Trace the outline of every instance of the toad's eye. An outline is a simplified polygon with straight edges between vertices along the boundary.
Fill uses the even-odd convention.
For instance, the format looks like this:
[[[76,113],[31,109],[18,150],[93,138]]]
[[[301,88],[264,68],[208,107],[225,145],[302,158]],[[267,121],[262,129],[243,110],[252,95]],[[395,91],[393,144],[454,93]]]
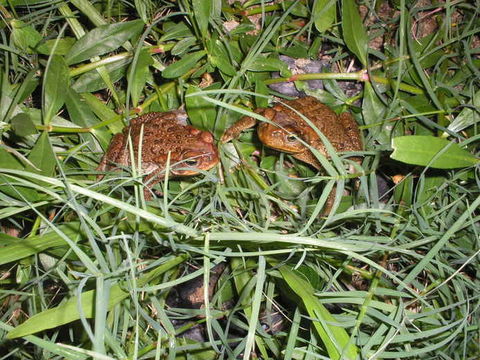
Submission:
[[[189,166],[194,166],[198,165],[198,160],[196,159],[189,159],[185,160],[185,163]]]
[[[295,142],[297,141],[297,137],[293,134],[289,134],[286,136],[286,140],[289,142]]]

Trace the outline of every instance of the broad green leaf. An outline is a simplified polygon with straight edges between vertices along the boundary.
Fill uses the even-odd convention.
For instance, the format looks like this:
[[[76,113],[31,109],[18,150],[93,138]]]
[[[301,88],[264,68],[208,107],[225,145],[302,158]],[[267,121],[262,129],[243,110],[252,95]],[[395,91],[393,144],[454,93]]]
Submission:
[[[229,76],[233,76],[236,74],[236,70],[232,64],[229,55],[225,49],[223,44],[217,39],[214,39],[209,42],[209,56],[208,54],[209,61],[212,65],[217,67],[223,73]]]
[[[43,39],[42,35],[31,26],[26,24],[22,21],[18,20],[14,20],[10,23],[13,29],[11,34],[14,44],[19,48],[25,52],[30,53],[43,53],[48,52],[48,49],[43,42],[42,44]]]
[[[37,191],[19,184],[17,183],[12,183],[9,178],[3,175],[0,175],[0,192],[5,194],[13,198],[23,201],[28,200],[26,201],[34,202],[38,201],[40,197]],[[0,152],[0,156],[2,156],[1,151]]]
[[[321,277],[319,275],[318,270],[311,267],[312,266],[305,265],[301,265],[295,270],[302,274],[314,290],[319,289],[322,283]]]
[[[410,113],[416,113],[429,112],[437,110],[432,104],[426,95],[411,95],[400,92],[398,97],[402,100],[399,105],[407,108]]]
[[[342,11],[342,28],[345,42],[347,46],[357,57],[365,67],[367,64],[368,38],[365,30],[357,7],[354,0],[343,0]]]
[[[214,127],[216,116],[216,112],[215,107],[212,103],[205,100],[200,96],[190,96],[185,98],[185,103],[188,114],[192,125],[201,129],[211,131]],[[187,95],[194,93],[200,93],[203,91],[201,89],[195,86],[189,86],[186,92]]]
[[[452,76],[445,80],[445,86],[449,87],[453,87],[457,86],[461,84],[465,84],[469,78],[473,75],[472,68],[476,69],[480,68],[480,59],[471,59],[473,60],[465,63],[457,64],[458,67],[455,72]]]
[[[76,40],[72,37],[64,37],[66,38],[54,39],[45,41],[45,46],[38,48],[39,52],[45,55],[50,55],[55,48],[54,53],[56,55],[66,55],[70,50]]]
[[[15,241],[11,241],[5,246],[1,247],[0,256],[0,265],[20,260],[29,256],[43,252],[48,249],[55,247],[67,245],[64,239],[58,235],[58,233],[54,231],[50,231],[45,234],[33,236],[25,239],[15,238]],[[58,226],[58,229],[70,239],[77,239],[79,235],[79,222],[72,222],[65,225]]]
[[[47,126],[51,121],[53,117],[64,104],[66,94],[65,87],[69,86],[70,78],[68,68],[64,60],[64,58],[58,55],[52,55],[49,62],[45,75],[44,82],[44,104],[43,121]]]
[[[12,129],[17,136],[22,137],[38,133],[37,132],[37,130],[31,119],[29,115],[25,113],[20,113],[13,117],[10,122],[12,127]]]
[[[477,91],[473,97],[469,107],[465,107],[456,117],[448,127],[448,129],[454,132],[458,132],[463,130],[468,127],[480,121],[480,114],[478,109],[480,108],[480,91]]]
[[[132,103],[135,108],[138,104],[141,94],[144,89],[149,73],[149,68],[153,63],[153,59],[151,54],[148,49],[142,49],[139,54],[139,55],[135,64],[135,68],[132,73],[130,68],[128,74],[128,81],[130,88],[130,92],[132,99]],[[132,66],[134,65],[132,62]]]
[[[253,71],[257,71],[261,72],[268,71],[282,71],[280,72],[288,71],[288,65],[276,57],[269,57],[257,56],[249,66],[248,65],[248,70]]]
[[[316,0],[312,12],[312,16],[314,20],[315,26],[319,32],[324,32],[330,28],[336,20],[336,0]]]
[[[364,95],[362,111],[363,118],[366,125],[381,123],[373,128],[371,134],[381,143],[388,143],[389,139],[390,139],[389,135],[390,131],[388,127],[389,124],[383,124],[382,122],[386,109],[385,105],[384,105],[375,92],[372,86],[369,82],[365,82]]]
[[[382,116],[385,110],[385,106],[380,100],[372,87],[371,83],[367,82],[365,84],[363,105],[363,109],[362,113],[365,124],[369,125],[377,123],[382,120]]]
[[[259,94],[265,95],[269,95],[269,90],[267,86],[265,85],[264,81],[256,77],[255,82],[255,92]],[[256,107],[259,108],[264,108],[268,107],[268,98],[263,96],[256,96],[255,99]]]
[[[391,158],[402,162],[415,165],[428,166],[432,168],[445,169],[450,169],[473,166],[478,164],[479,160],[469,152],[463,149],[457,144],[444,139],[432,136],[401,136],[393,139],[392,146],[395,151],[391,154]],[[434,161],[431,161],[436,157]]]
[[[28,335],[60,326],[79,319],[80,315],[78,309],[79,298],[73,297],[58,306],[36,314],[23,323],[12,330],[8,333],[7,338],[12,339]],[[168,261],[137,279],[137,286],[142,287],[152,280],[181,263],[187,258],[184,254]],[[95,314],[94,308],[95,298],[95,291],[93,290],[82,293],[80,301],[82,305],[83,314],[87,318],[93,318]],[[112,309],[116,304],[130,296],[130,292],[122,290],[125,286],[117,284],[111,287],[108,306],[108,310]]]
[[[315,37],[313,40],[313,41],[307,49],[307,56],[304,57],[313,58],[317,58],[319,53],[322,46],[322,41],[321,37]]]
[[[338,322],[328,311],[315,295],[315,290],[301,275],[284,265],[279,268],[280,273],[289,286],[301,300],[311,318],[314,319],[313,324],[325,346],[330,359],[334,360],[338,359],[353,360],[357,358],[358,350],[354,344],[349,344],[349,336],[343,327],[332,325]]]
[[[133,20],[133,21],[104,25],[98,27],[89,32],[79,39],[72,47],[66,57],[67,64],[75,64],[106,53],[115,50],[128,40],[135,37],[140,34],[143,28],[144,24],[141,20]]]
[[[314,53],[309,51],[311,47],[310,44],[303,43],[298,41],[292,41],[292,45],[291,46],[279,49],[279,53],[295,58],[307,58],[311,57],[309,53]],[[316,55],[312,56],[315,57]],[[317,52],[318,54],[318,49]]]
[[[183,58],[173,63],[164,69],[162,73],[163,77],[168,78],[176,78],[183,75],[190,70],[196,65],[197,61],[204,57],[206,55],[206,51],[202,50],[190,54],[186,54]]]
[[[208,36],[208,27],[209,21],[213,6],[213,0],[192,0],[192,4],[194,16],[194,18],[197,23],[201,36],[205,38]]]
[[[211,55],[213,56],[209,56],[210,63],[214,66],[218,68],[222,73],[228,76],[233,76],[237,73],[235,69],[228,60],[228,58],[221,56]]]
[[[48,132],[44,131],[39,137],[35,145],[31,150],[28,160],[35,166],[27,165],[26,170],[27,170],[47,176],[52,176],[54,173],[56,162],[55,155],[49,141]]]

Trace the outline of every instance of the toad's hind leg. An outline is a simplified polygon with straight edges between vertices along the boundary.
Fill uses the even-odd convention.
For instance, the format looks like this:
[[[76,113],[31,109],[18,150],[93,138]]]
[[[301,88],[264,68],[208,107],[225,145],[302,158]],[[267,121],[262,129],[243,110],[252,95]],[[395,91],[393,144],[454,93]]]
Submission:
[[[322,210],[321,211],[320,215],[323,216],[328,216],[332,210],[335,202],[336,195],[336,191],[337,187],[335,185],[330,192]]]
[[[346,136],[347,134],[349,141],[349,145],[345,148],[340,151],[361,151],[363,147],[359,128],[357,123],[351,113],[347,112],[339,114],[339,121],[343,126],[345,130]]]
[[[151,172],[147,175],[145,176],[143,181],[144,185],[144,197],[146,201],[148,201],[152,200],[153,196],[152,195],[153,190],[152,189],[155,185],[165,178],[165,168],[161,167],[159,167]]]
[[[103,172],[113,168],[110,163],[122,163],[122,159],[119,160],[119,154],[122,154],[122,149],[124,136],[123,133],[116,133],[113,137],[107,150],[103,156],[96,170],[96,171]],[[104,177],[104,174],[97,175],[97,179],[100,180]]]

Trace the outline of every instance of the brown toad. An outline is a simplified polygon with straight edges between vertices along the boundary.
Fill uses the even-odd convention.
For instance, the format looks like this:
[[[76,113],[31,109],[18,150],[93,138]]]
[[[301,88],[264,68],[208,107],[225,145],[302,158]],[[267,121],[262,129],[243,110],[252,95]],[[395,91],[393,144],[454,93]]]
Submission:
[[[130,124],[124,128],[122,133],[116,134],[112,139],[110,144],[97,169],[99,171],[115,170],[120,166],[131,166],[130,152],[128,143],[130,137],[133,148],[134,164],[138,164],[139,152],[141,148],[141,172],[147,174],[145,181],[147,188],[144,193],[147,200],[152,197],[148,190],[165,177],[168,156],[170,152],[170,177],[190,176],[198,174],[200,170],[208,170],[215,166],[219,160],[217,151],[212,134],[207,131],[203,131],[187,124],[187,116],[185,112],[180,110],[165,112],[152,112],[131,120]],[[100,174],[99,178],[104,177]]]
[[[263,144],[276,150],[288,153],[294,157],[318,169],[322,168],[318,160],[304,143],[318,150],[322,155],[329,157],[327,150],[316,131],[299,115],[294,111],[279,103],[270,108],[265,108],[256,109],[255,112],[262,115],[271,121],[271,123],[263,122],[258,125],[257,130],[258,137]],[[305,97],[300,99],[282,101],[287,105],[298,111],[311,121],[328,139],[337,152],[362,151],[362,143],[359,129],[357,124],[350,113],[346,112],[339,115],[313,97]],[[226,131],[222,138],[222,142],[226,142],[236,137],[244,130],[256,125],[257,120],[251,117],[243,117]]]
[[[268,119],[271,123],[261,122],[257,127],[257,133],[260,140],[263,144],[276,150],[291,154],[295,158],[309,164],[319,170],[323,168],[317,158],[305,144],[317,149],[321,154],[328,158],[330,157],[323,142],[317,132],[298,114],[287,106],[293,108],[310,120],[330,142],[335,150],[340,152],[359,151],[363,149],[359,128],[351,114],[347,112],[338,115],[331,109],[314,98],[309,96],[297,99],[283,101],[285,105],[279,103],[270,108],[265,108],[256,109],[255,112],[262,115]],[[226,142],[236,137],[244,130],[256,125],[257,120],[251,117],[243,117],[226,131],[222,137],[222,142]],[[335,198],[333,190],[322,214],[329,214]]]

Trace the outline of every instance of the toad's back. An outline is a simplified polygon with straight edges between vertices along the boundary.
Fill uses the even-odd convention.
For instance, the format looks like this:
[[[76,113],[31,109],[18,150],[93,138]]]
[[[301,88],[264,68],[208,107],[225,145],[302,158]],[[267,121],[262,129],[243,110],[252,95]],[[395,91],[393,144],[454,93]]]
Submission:
[[[155,162],[159,165],[166,160],[169,152],[171,153],[171,159],[179,161],[186,158],[186,153],[190,151],[199,151],[203,150],[208,153],[217,154],[213,145],[213,136],[208,132],[203,131],[186,124],[186,113],[178,111],[172,111],[165,113],[150,113],[142,116],[131,121],[130,125],[123,130],[123,135],[126,139],[130,133],[134,147],[135,154],[138,154],[140,140],[142,137],[142,161],[149,162]]]

